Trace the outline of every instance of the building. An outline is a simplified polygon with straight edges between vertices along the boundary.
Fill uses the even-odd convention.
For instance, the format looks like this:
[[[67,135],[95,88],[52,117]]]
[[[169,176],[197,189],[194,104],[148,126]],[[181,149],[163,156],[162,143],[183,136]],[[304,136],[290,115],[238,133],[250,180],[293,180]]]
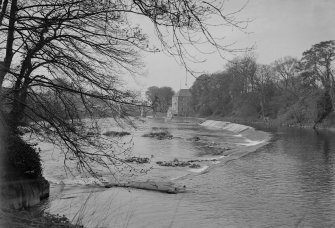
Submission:
[[[192,97],[191,93],[189,89],[181,89],[172,97],[172,101],[171,114],[174,116],[188,116],[192,113],[191,102],[191,97]]]

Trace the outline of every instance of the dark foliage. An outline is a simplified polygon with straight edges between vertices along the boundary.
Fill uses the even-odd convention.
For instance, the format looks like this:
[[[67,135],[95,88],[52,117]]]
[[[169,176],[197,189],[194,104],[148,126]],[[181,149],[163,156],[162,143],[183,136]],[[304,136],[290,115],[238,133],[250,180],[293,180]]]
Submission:
[[[142,135],[142,137],[146,137],[155,138],[159,140],[168,139],[172,139],[173,137],[169,131],[165,128],[158,128],[154,127],[151,132],[146,134]]]
[[[325,92],[322,96],[321,95],[317,101],[317,114],[314,127],[316,127],[316,125],[322,122],[333,110],[332,100],[329,94],[330,93]]]
[[[115,131],[108,131],[104,133],[103,134],[103,135],[113,137],[122,137],[127,135],[131,135],[129,134],[131,133],[123,131],[119,132]]]
[[[150,159],[146,157],[132,157],[125,159],[125,162],[130,163],[135,163],[140,164],[149,163],[150,161]]]
[[[18,174],[27,177],[32,177],[30,178],[38,177],[42,175],[42,169],[40,157],[38,148],[37,150],[34,145],[29,144],[23,140],[18,136],[7,136],[6,143],[7,141],[7,151],[9,151],[8,155],[7,162],[9,169],[14,171]]]

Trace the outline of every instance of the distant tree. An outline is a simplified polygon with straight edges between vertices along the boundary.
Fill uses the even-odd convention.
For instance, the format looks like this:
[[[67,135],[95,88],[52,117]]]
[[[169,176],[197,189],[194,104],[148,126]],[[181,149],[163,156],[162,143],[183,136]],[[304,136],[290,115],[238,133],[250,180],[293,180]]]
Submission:
[[[241,115],[252,116],[257,115],[258,109],[250,104],[256,101],[253,100],[257,99],[256,91],[256,77],[257,67],[256,58],[251,54],[249,54],[244,56],[235,58],[227,63],[226,68],[227,74],[231,76],[232,81],[230,84],[230,93],[233,105],[234,105],[233,109],[236,113],[236,115]]]
[[[291,93],[292,95],[297,96],[297,87],[296,83],[297,81],[296,79],[299,74],[299,60],[295,58],[287,56],[287,57],[282,58],[275,61],[272,65],[274,73],[274,76],[276,76],[277,82],[277,86],[285,92]]]
[[[235,87],[233,90],[238,93],[244,93],[251,92],[254,90],[255,86],[256,72],[257,68],[256,58],[252,55],[247,55],[242,57],[238,57],[232,60],[226,65],[226,69],[228,73],[229,74],[236,79]]]
[[[335,40],[328,41],[324,41],[314,45],[308,50],[303,53],[303,56],[301,61],[303,65],[305,71],[307,71],[306,75],[315,79],[323,89],[324,91],[323,95],[320,97],[317,103],[317,113],[315,121],[314,128],[318,124],[322,122],[333,110],[334,104],[334,90],[335,82],[334,75],[333,62],[335,59]]]
[[[271,66],[267,65],[262,65],[258,64],[257,66],[256,79],[256,85],[255,87],[259,98],[260,114],[259,116],[264,119],[266,117],[271,113],[271,109],[270,104],[272,98],[275,94],[274,83],[274,74],[273,69]]]
[[[335,60],[335,40],[328,41],[324,41],[317,44],[313,45],[311,49],[308,50],[303,53],[302,62],[305,70],[311,72],[317,79],[321,84],[325,91],[331,93],[333,88],[334,88],[334,84],[335,80],[334,75],[333,61]]]
[[[167,112],[168,108],[172,105],[172,97],[175,93],[171,87],[161,87],[160,90],[160,110],[163,112]]]
[[[174,92],[171,87],[161,87],[151,86],[153,87],[149,87],[146,92],[147,99],[148,99],[154,112],[167,112],[167,111],[169,107],[172,103],[172,97],[174,94]]]
[[[209,101],[211,100],[210,93],[210,88],[211,78],[209,75],[203,74],[198,77],[197,78],[193,84],[190,90],[192,95],[191,104],[194,111],[202,115],[207,115],[212,114],[213,110],[212,111],[209,105]]]

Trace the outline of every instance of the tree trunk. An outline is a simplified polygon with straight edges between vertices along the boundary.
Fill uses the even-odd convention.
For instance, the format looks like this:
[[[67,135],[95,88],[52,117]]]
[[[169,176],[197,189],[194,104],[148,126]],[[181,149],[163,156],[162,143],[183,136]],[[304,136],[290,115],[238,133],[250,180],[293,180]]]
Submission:
[[[131,181],[124,183],[110,183],[105,185],[105,188],[118,187],[134,188],[139,189],[140,189],[163,192],[173,194],[184,192],[186,191],[186,186],[176,185],[176,184],[172,182],[152,181],[148,181],[150,180],[146,181]]]
[[[6,54],[3,62],[0,63],[0,93],[2,87],[5,75],[8,73],[10,68],[13,56],[13,47],[14,37],[15,25],[17,9],[17,0],[12,0],[11,5],[10,16],[9,21],[7,38],[6,49]]]

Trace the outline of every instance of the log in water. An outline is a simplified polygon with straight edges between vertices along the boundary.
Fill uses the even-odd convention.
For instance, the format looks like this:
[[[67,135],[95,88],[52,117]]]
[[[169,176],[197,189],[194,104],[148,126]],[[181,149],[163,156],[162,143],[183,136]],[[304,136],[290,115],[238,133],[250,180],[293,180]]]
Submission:
[[[137,181],[128,181],[130,182],[122,183],[110,183],[104,186],[107,188],[116,187],[121,187],[134,188],[148,190],[163,192],[173,194],[181,193],[186,191],[186,186],[184,185],[178,185],[172,182],[152,181],[143,181],[145,182]]]

